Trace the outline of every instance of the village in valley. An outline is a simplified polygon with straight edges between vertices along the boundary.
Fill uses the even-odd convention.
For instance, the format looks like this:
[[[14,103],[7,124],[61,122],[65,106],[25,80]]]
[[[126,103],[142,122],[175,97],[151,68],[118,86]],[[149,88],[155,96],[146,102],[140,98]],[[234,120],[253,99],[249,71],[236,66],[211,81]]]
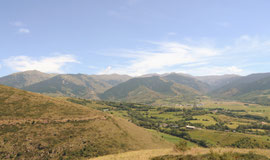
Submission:
[[[232,102],[218,101],[205,101],[197,105],[185,105],[185,107],[171,107],[148,105],[137,103],[110,102],[106,101],[92,101],[80,99],[70,98],[68,100],[74,103],[84,104],[86,106],[90,106],[107,113],[127,119],[129,121],[147,129],[171,136],[175,136],[175,140],[176,144],[180,139],[187,141],[191,146],[212,147],[216,146],[223,147],[235,146],[233,139],[238,139],[242,137],[244,142],[248,136],[250,141],[256,140],[263,148],[270,148],[270,139],[268,137],[270,133],[270,128],[264,128],[270,124],[270,121],[267,116],[259,116],[255,114],[259,112],[264,113],[267,115],[270,110],[265,107],[257,105],[251,109],[244,103],[235,102],[237,103],[232,105]],[[231,137],[232,141],[227,141],[225,137]],[[208,135],[211,135],[214,139],[209,139]],[[235,104],[239,107],[233,109]]]

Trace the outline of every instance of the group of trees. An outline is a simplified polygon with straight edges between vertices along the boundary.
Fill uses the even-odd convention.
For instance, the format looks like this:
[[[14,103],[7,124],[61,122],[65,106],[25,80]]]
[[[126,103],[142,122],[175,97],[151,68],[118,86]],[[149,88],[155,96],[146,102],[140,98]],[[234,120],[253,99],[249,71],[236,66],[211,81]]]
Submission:
[[[245,133],[251,133],[250,130],[257,129],[261,129],[266,131],[264,133],[258,132],[253,134],[270,134],[270,125],[259,124],[257,123],[252,123],[245,125],[240,125],[235,129],[230,129],[226,124],[228,123],[223,120],[221,120],[216,116],[214,114],[220,114],[240,119],[246,119],[260,121],[269,122],[268,118],[263,116],[253,115],[247,114],[245,110],[231,110],[220,108],[212,108],[210,109],[195,107],[188,109],[184,108],[162,107],[156,107],[149,105],[134,103],[113,102],[103,101],[96,101],[95,103],[102,104],[106,106],[110,106],[114,111],[125,112],[130,120],[137,125],[145,128],[152,129],[175,136],[182,138],[189,141],[197,144],[203,147],[211,147],[212,145],[202,140],[192,139],[188,133],[185,127],[188,125],[194,126],[198,128],[203,128],[212,130],[225,131],[231,131]],[[213,114],[212,119],[217,123],[212,125],[204,126],[203,123],[192,123],[192,120],[198,120],[193,116],[207,115]],[[79,99],[67,99],[74,103],[85,105],[88,103],[92,103],[91,101]],[[173,115],[176,117],[181,117],[180,120],[172,120],[163,116],[158,116],[160,115]],[[207,119],[203,119],[203,121],[210,121]],[[158,111],[159,115],[155,115]]]

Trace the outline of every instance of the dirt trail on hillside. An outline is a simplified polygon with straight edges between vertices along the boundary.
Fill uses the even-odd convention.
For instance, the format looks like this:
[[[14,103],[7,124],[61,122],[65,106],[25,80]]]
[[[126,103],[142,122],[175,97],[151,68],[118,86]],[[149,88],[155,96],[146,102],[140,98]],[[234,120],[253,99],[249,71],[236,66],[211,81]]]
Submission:
[[[3,125],[14,125],[18,124],[33,123],[31,124],[39,123],[43,124],[54,123],[58,123],[75,122],[79,122],[93,120],[104,120],[108,119],[104,116],[96,116],[92,117],[88,117],[76,118],[72,118],[56,119],[19,119],[13,120],[15,119],[5,120],[0,120],[0,126]]]

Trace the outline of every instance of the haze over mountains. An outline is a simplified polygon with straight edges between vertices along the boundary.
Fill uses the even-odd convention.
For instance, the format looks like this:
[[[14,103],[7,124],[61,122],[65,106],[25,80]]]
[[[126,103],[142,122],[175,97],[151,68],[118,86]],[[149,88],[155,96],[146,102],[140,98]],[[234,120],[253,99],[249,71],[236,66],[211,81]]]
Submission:
[[[34,92],[56,96],[80,97],[81,98],[98,99],[120,101],[152,103],[158,100],[171,99],[188,98],[192,99],[202,96],[209,96],[220,99],[226,99],[239,100],[253,103],[268,104],[270,92],[270,73],[261,73],[244,76],[235,75],[207,76],[194,76],[183,74],[174,73],[162,74],[152,74],[139,77],[132,77],[125,75],[111,74],[113,75],[96,75],[74,74],[48,74],[37,71],[27,71],[13,74],[0,78],[0,84],[15,87]]]

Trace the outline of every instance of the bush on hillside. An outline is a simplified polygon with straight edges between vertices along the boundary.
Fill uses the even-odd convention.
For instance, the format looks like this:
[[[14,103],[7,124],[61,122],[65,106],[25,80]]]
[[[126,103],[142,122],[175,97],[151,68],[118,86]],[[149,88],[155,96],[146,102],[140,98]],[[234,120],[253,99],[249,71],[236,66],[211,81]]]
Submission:
[[[183,153],[191,148],[188,147],[188,146],[186,141],[180,141],[175,145],[174,149],[177,151],[183,152]]]
[[[268,160],[270,159],[264,156],[252,153],[251,152],[246,154],[238,153],[234,153],[230,152],[221,154],[213,152],[207,154],[194,156],[192,155],[168,155],[156,157],[152,158],[152,160]]]
[[[265,144],[261,142],[259,142],[254,139],[252,139],[248,137],[243,137],[245,138],[242,138],[230,145],[230,146],[238,148],[270,148],[270,144]]]

